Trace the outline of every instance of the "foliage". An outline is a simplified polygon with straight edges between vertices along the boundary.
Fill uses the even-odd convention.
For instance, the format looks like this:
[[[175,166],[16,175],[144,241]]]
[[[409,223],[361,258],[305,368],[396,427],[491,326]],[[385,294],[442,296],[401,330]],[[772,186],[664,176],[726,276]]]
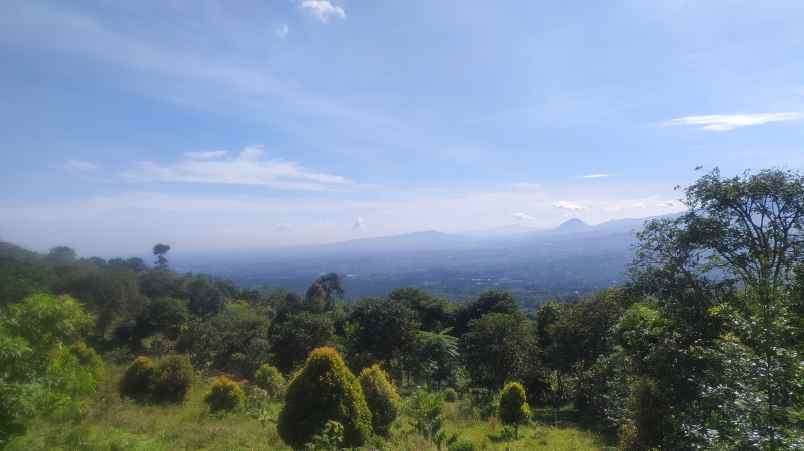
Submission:
[[[292,377],[286,393],[285,404],[278,418],[278,431],[283,440],[293,448],[300,448],[310,441],[330,420],[339,422],[344,428],[344,446],[352,447],[361,446],[372,434],[372,416],[365,399],[359,382],[351,372],[335,349],[324,347],[313,350],[308,357],[303,368]]]
[[[136,339],[141,339],[157,333],[162,333],[171,339],[177,339],[182,325],[188,321],[189,317],[189,313],[185,301],[180,299],[162,297],[150,301],[138,317],[137,315],[135,328],[133,334]]]
[[[445,401],[450,402],[456,402],[458,399],[458,395],[457,391],[453,388],[449,387],[444,390],[444,397]]]
[[[311,441],[312,442],[306,444],[305,450],[314,451],[336,451],[342,448],[345,438],[343,425],[337,421],[329,420],[326,423],[322,431],[314,436]]]
[[[361,385],[366,402],[372,415],[372,425],[374,432],[380,435],[387,436],[391,425],[400,413],[401,407],[401,401],[396,389],[385,372],[376,364],[362,370],[359,376],[359,381]]]
[[[267,396],[271,398],[275,398],[279,396],[283,393],[286,381],[284,377],[279,370],[269,364],[265,363],[254,373],[254,384],[266,391]]]
[[[83,340],[92,323],[92,319],[75,300],[67,296],[54,296],[43,294],[35,294],[27,297],[20,302],[9,305],[0,317],[0,446],[4,445],[11,436],[22,433],[36,415],[77,417],[86,409],[85,399],[95,391],[97,379],[101,369],[101,362],[97,355]]]
[[[156,364],[149,358],[144,356],[138,356],[131,364],[125,372],[120,382],[120,395],[142,402],[149,400],[158,376],[158,372]]]
[[[527,402],[527,398],[525,390],[521,384],[517,382],[509,382],[502,390],[500,394],[499,409],[499,416],[503,424],[514,427],[515,433],[515,437],[518,438],[518,427],[529,420],[531,415],[531,411]]]
[[[443,385],[457,383],[457,378],[460,372],[460,355],[458,338],[450,335],[451,329],[446,329],[438,332],[422,331],[417,332],[413,350],[409,355],[406,364],[407,369],[417,381],[424,382],[433,389]]]
[[[492,290],[482,293],[476,300],[464,305],[456,312],[455,319],[454,332],[456,336],[460,337],[468,331],[472,321],[477,320],[490,313],[513,314],[518,311],[517,305],[513,298],[508,292]]]
[[[157,366],[156,378],[153,387],[153,399],[158,402],[179,403],[184,401],[193,379],[193,368],[187,355],[169,355],[160,360]]]
[[[416,432],[437,446],[439,450],[456,442],[458,438],[456,434],[449,435],[444,429],[445,422],[445,418],[443,413],[444,401],[438,394],[428,392],[422,389],[417,389],[406,405],[406,411],[411,420],[413,428]]]
[[[471,322],[468,332],[462,337],[461,346],[465,366],[472,381],[476,386],[491,389],[499,389],[506,381],[521,379],[534,363],[534,354],[527,354],[537,349],[536,342],[530,322],[522,314],[489,313],[478,319]]]
[[[204,401],[209,407],[211,412],[231,411],[241,408],[245,401],[245,396],[239,384],[225,376],[221,376],[216,379],[211,388],[209,393],[205,396]]]
[[[279,369],[286,373],[296,368],[313,349],[333,343],[335,336],[334,324],[330,316],[305,312],[289,314],[283,321],[274,321],[269,331],[269,335],[272,346],[273,360]]]
[[[415,343],[418,326],[413,311],[400,303],[387,300],[363,300],[354,307],[348,318],[347,338],[351,355],[356,357],[359,355],[362,362],[366,364],[381,362],[387,366],[394,367],[402,357],[410,353]]]
[[[466,440],[459,440],[449,445],[446,451],[477,451],[478,448],[471,442]]]

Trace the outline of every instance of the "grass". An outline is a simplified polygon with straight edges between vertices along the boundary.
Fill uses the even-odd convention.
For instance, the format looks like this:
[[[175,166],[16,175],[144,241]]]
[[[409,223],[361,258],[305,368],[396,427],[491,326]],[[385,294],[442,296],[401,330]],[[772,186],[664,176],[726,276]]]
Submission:
[[[6,449],[16,451],[52,450],[57,451],[118,451],[127,450],[160,451],[199,450],[231,451],[238,450],[289,450],[279,438],[274,420],[263,423],[241,411],[221,416],[209,414],[203,400],[212,382],[212,378],[200,378],[193,386],[185,403],[181,405],[142,405],[120,398],[117,391],[117,382],[122,372],[122,368],[112,368],[100,385],[95,398],[82,418],[69,421],[38,419],[31,426],[27,434],[12,441]],[[511,441],[504,440],[503,428],[496,418],[481,419],[465,400],[445,404],[446,430],[474,443],[479,450],[541,450],[558,451],[607,449],[603,436],[573,420],[571,412],[563,411],[557,426],[552,425],[552,413],[537,410],[534,416],[537,420],[519,428],[519,439]],[[410,431],[409,420],[403,416],[395,422],[390,439],[371,444],[376,449],[415,451],[428,451],[438,449]],[[275,420],[281,407],[279,402],[268,405],[268,417]]]

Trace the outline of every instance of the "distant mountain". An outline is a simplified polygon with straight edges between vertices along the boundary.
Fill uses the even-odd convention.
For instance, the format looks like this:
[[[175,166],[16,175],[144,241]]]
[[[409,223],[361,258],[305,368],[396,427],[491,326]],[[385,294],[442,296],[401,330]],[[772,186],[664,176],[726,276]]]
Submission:
[[[218,253],[173,262],[184,270],[214,274],[230,278],[244,286],[271,285],[301,292],[321,273],[332,271],[344,275],[347,297],[384,296],[395,287],[412,286],[455,299],[473,297],[487,289],[505,289],[510,291],[522,302],[529,305],[558,297],[570,297],[622,283],[625,279],[625,268],[630,261],[636,232],[642,228],[646,219],[622,219],[591,225],[575,217],[552,229],[540,229],[519,225],[455,234],[430,230],[391,236],[359,239],[336,243],[277,249],[247,250],[225,255]]]

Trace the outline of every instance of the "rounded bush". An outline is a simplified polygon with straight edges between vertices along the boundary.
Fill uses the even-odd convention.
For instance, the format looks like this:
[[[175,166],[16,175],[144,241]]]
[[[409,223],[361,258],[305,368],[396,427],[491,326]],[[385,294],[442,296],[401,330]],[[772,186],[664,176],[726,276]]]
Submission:
[[[261,365],[254,375],[254,383],[260,388],[266,391],[266,392],[270,398],[275,398],[282,394],[286,382],[284,377],[278,369],[266,363],[266,364]]]
[[[394,386],[390,381],[386,373],[376,364],[370,367],[365,368],[360,372],[359,380],[367,404],[372,415],[372,425],[374,432],[380,435],[387,436],[390,426],[397,417],[400,410],[400,398]]]
[[[314,436],[324,429],[328,421],[336,421],[344,427],[343,447],[358,447],[363,445],[372,435],[372,416],[365,399],[359,382],[347,367],[342,358],[333,347],[315,348],[307,357],[304,367],[294,375],[288,386],[285,398],[285,404],[278,417],[278,431],[280,436],[287,444],[295,449],[301,448],[312,440]]]
[[[457,391],[453,388],[449,387],[444,390],[444,395],[445,401],[450,402],[456,402],[458,399],[458,395]]]
[[[517,382],[512,382],[505,385],[500,394],[499,407],[499,416],[503,424],[516,427],[521,424],[527,422],[531,415],[531,411],[527,401],[525,390],[521,384]]]
[[[193,374],[193,368],[188,357],[184,355],[171,355],[162,359],[157,366],[157,375],[152,393],[153,399],[160,402],[179,403],[183,402],[192,382]]]
[[[232,411],[242,406],[245,400],[245,396],[239,384],[232,380],[224,376],[219,376],[215,381],[212,386],[211,390],[204,399],[212,412],[225,411]]]
[[[134,399],[140,401],[144,401],[149,398],[158,375],[157,368],[153,361],[147,357],[139,356],[133,361],[124,374],[120,382],[119,389],[122,396]]]
[[[476,446],[471,442],[464,440],[459,440],[448,447],[447,451],[476,451]]]

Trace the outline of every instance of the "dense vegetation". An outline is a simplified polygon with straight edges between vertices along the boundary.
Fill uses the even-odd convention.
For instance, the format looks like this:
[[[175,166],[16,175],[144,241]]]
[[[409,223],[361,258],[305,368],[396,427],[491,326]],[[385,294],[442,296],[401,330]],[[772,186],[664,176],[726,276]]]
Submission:
[[[193,449],[211,446],[159,430],[159,422],[131,429],[154,436],[119,436],[121,425],[136,423],[140,411],[159,419],[168,412],[163,428],[188,429],[213,421],[234,437],[249,437],[262,443],[220,442],[220,449],[249,448],[331,449],[361,446],[392,449],[484,449],[502,446],[523,450],[545,445],[558,449],[597,448],[607,443],[625,449],[802,449],[804,420],[804,178],[793,172],[771,170],[729,178],[710,172],[685,190],[688,209],[683,215],[650,221],[640,234],[629,283],[571,303],[550,302],[527,311],[506,291],[489,291],[461,305],[412,288],[395,289],[385,297],[346,302],[339,275],[323,274],[302,295],[265,288],[243,290],[226,281],[198,274],[178,274],[170,269],[168,244],[155,245],[153,268],[140,259],[78,259],[75,250],[61,246],[43,256],[2,242],[0,252],[0,448],[23,449]],[[570,446],[543,442],[556,433],[546,425],[594,429],[594,436],[574,435]],[[114,445],[84,426],[65,436],[69,424],[105,427]],[[115,422],[100,413],[100,406],[121,415]]]

